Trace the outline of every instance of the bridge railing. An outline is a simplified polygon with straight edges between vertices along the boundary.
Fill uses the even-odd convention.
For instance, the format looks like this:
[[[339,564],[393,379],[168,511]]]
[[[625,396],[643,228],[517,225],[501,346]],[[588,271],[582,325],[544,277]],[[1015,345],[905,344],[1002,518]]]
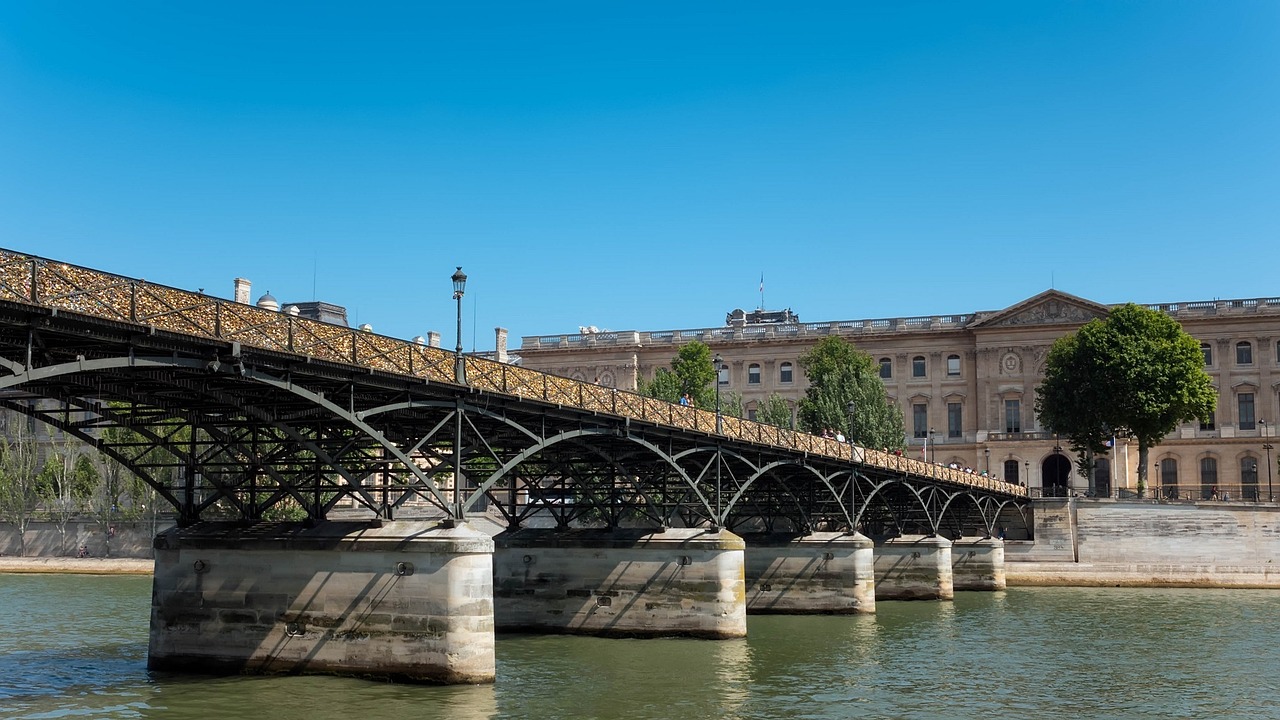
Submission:
[[[445,383],[454,383],[454,354],[439,348],[270,310],[8,250],[0,249],[0,300],[72,312],[176,333],[233,342],[259,349],[299,355]],[[717,431],[716,413],[611,388],[468,355],[464,360],[469,385],[509,395],[713,434]],[[897,455],[734,417],[720,416],[720,435],[737,440],[781,447],[894,471],[929,477],[939,481],[1025,496],[1025,487]]]

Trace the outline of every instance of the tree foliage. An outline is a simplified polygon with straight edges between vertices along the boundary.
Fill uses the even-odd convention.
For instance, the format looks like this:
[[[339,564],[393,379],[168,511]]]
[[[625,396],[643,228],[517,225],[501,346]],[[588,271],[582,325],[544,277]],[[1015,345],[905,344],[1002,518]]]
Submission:
[[[677,403],[683,394],[689,394],[696,406],[705,409],[714,409],[717,374],[710,349],[705,343],[694,341],[680,347],[675,358],[671,361],[671,369],[658,368],[652,381],[641,381],[638,390],[640,394]],[[726,413],[727,401],[732,398],[721,397],[721,411]]]
[[[855,443],[866,447],[900,449],[904,443],[903,417],[899,408],[889,402],[874,359],[841,337],[826,337],[798,359],[810,382],[804,398],[800,401],[798,415],[800,429],[817,434],[827,429],[840,430]],[[853,404],[852,426],[849,410],[849,403]]]
[[[1075,333],[1059,339],[1049,352],[1042,386],[1037,389],[1036,411],[1045,424],[1066,437],[1079,452],[1095,455],[1105,450],[1104,441],[1114,435],[1129,435],[1139,441],[1138,492],[1142,495],[1147,485],[1149,449],[1184,422],[1209,419],[1217,400],[1210,376],[1205,372],[1199,342],[1183,330],[1176,320],[1162,313],[1132,303],[1113,309],[1105,320],[1093,320]]]
[[[57,528],[62,542],[62,552],[67,554],[66,539],[66,528],[69,521],[83,512],[88,501],[92,497],[97,481],[97,472],[92,461],[85,451],[85,445],[79,440],[68,438],[50,444],[49,451],[43,468],[40,473],[38,487],[44,512]]]
[[[789,404],[780,394],[772,393],[758,406],[756,418],[758,422],[782,428],[791,428],[793,423],[792,412]]]
[[[25,532],[36,515],[41,495],[40,478],[38,472],[38,458],[35,435],[27,417],[13,411],[6,410],[2,412],[4,428],[8,431],[0,439],[0,517],[15,526],[19,536],[19,551],[21,555],[26,555]]]

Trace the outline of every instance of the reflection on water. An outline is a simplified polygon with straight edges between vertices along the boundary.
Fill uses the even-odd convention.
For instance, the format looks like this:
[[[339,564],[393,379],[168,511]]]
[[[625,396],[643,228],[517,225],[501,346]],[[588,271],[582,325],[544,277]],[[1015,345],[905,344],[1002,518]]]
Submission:
[[[306,720],[552,718],[1071,718],[1277,718],[1280,593],[1270,591],[1083,589],[1034,588],[992,593],[960,593],[954,603],[881,602],[875,616],[752,616],[747,639],[717,642],[682,639],[628,640],[526,635],[501,635],[497,647],[498,682],[492,686],[428,687],[328,677],[201,677],[148,674],[145,667],[150,580],[146,578],[0,575],[0,718],[269,718]]]

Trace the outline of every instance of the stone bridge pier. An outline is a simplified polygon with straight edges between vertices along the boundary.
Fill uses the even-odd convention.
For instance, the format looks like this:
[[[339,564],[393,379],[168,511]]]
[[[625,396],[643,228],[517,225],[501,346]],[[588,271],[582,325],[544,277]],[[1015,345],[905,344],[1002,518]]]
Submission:
[[[329,522],[309,527],[299,523],[201,523],[188,528],[175,528],[157,536],[148,664],[149,669],[214,674],[255,673],[329,673],[437,683],[483,683],[495,680],[492,539],[464,525],[450,529],[426,522],[390,522],[377,527],[364,522]]]

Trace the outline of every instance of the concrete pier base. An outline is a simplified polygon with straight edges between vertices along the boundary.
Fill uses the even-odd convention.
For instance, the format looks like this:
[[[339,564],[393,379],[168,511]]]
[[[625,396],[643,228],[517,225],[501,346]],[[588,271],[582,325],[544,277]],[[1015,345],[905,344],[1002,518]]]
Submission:
[[[952,541],[951,555],[952,561],[953,589],[958,591],[965,590],[988,591],[1004,590],[1006,586],[1004,550],[1004,541],[997,539],[964,538]]]
[[[491,538],[464,526],[448,529],[425,523],[396,522],[377,527],[361,522],[325,522],[309,529],[298,523],[204,523],[185,529],[176,528],[157,536],[148,667],[157,670],[209,673],[324,673],[437,683],[481,683],[495,680]]]
[[[951,542],[940,536],[899,536],[875,544],[875,591],[877,600],[954,600]]]
[[[875,613],[875,590],[873,542],[863,535],[821,531],[806,536],[752,535],[744,537],[747,546],[746,557],[747,612],[755,614],[838,614]]]
[[[731,532],[694,529],[642,530],[584,530],[522,529],[496,535],[494,561],[495,621],[498,629],[627,637],[690,636],[719,639],[743,637],[746,633],[744,566],[744,542]]]

